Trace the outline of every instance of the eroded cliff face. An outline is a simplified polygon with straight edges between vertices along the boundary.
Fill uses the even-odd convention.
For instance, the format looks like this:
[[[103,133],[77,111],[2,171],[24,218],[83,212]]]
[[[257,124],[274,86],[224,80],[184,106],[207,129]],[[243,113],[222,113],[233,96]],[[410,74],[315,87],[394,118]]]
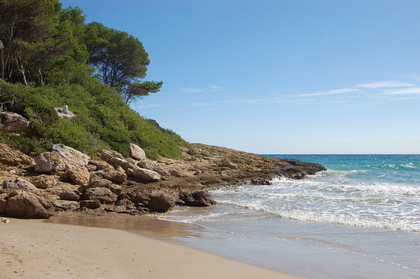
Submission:
[[[275,177],[286,177],[292,179],[302,179],[306,176],[326,169],[320,165],[291,159],[276,159],[220,147],[192,143],[192,148],[183,148],[183,158],[179,160],[161,158],[155,161],[138,155],[139,147],[133,147],[135,151],[129,159],[114,151],[102,150],[95,159],[89,158],[76,150],[62,145],[56,145],[51,152],[46,152],[35,158],[31,158],[1,143],[0,148],[0,161],[3,165],[0,175],[0,215],[25,218],[47,218],[55,214],[66,214],[74,212],[85,214],[106,214],[110,212],[136,215],[151,212],[164,212],[171,209],[177,204],[189,206],[209,206],[216,203],[206,191],[245,184],[266,185]],[[27,205],[26,210],[16,206],[16,199],[23,205]]]

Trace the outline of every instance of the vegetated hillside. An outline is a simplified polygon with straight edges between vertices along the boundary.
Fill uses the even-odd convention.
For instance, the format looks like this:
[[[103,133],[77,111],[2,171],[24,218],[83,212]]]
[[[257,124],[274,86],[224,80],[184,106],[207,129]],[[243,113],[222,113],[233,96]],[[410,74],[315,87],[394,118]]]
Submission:
[[[182,155],[178,146],[188,146],[187,142],[170,130],[162,129],[155,121],[141,117],[127,105],[135,99],[158,92],[163,83],[145,80],[147,68],[150,62],[148,54],[139,40],[126,32],[112,29],[97,22],[85,23],[86,16],[80,8],[76,7],[63,8],[59,0],[1,0],[0,5],[0,110],[15,112],[28,119],[30,123],[29,129],[20,134],[0,133],[0,141],[19,149],[30,155],[35,155],[44,151],[50,151],[53,144],[61,143],[93,156],[102,148],[112,149],[128,156],[129,143],[134,143],[142,147],[150,158],[156,158],[160,155],[171,158],[178,158]],[[72,121],[59,117],[54,108],[65,106],[77,116]]]
[[[161,128],[156,121],[142,117],[128,106],[118,94],[106,85],[93,78],[86,78],[82,84],[66,84],[54,86],[43,86],[35,87],[9,83],[0,80],[0,101],[4,110],[19,113],[30,121],[30,126],[23,134],[6,134],[0,131],[0,142],[6,143],[28,154],[35,155],[45,151],[50,151],[53,144],[60,143],[67,145],[90,155],[94,156],[102,148],[113,149],[127,156],[130,143],[134,143],[142,147],[149,158],[156,158],[160,155],[170,158],[178,158],[182,155],[179,146],[186,146],[190,145],[178,135],[170,130]],[[73,121],[59,117],[53,107],[62,107],[68,105],[68,110],[77,115]]]

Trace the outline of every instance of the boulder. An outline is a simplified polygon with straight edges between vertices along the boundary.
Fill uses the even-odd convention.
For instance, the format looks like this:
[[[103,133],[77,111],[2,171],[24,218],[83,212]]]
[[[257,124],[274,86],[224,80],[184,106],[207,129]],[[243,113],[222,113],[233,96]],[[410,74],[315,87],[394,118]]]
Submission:
[[[126,182],[127,178],[127,174],[123,171],[114,170],[112,171],[108,171],[104,173],[104,178],[117,183],[122,183]]]
[[[29,121],[25,118],[18,114],[13,112],[0,112],[0,129],[7,132],[16,133],[20,133],[26,130],[29,126]]]
[[[137,145],[135,144],[130,143],[130,156],[135,159],[138,160],[145,160],[146,158],[146,154],[144,150]]]
[[[31,178],[31,180],[32,184],[39,188],[45,189],[53,187],[57,184],[57,182],[54,176],[50,175],[46,175],[44,174],[42,175],[36,176]]]
[[[175,200],[172,196],[162,193],[154,195],[150,196],[148,201],[146,204],[147,207],[156,212],[162,213],[172,209],[175,205]]]
[[[20,151],[11,148],[7,145],[6,144],[0,143],[0,163],[17,166],[18,165],[33,165],[34,163],[33,159]]]
[[[122,154],[116,151],[111,151],[103,149],[98,153],[98,157],[107,162],[109,162],[112,158],[116,157],[117,158],[123,159],[123,158]]]
[[[100,201],[98,200],[82,200],[78,203],[80,204],[80,208],[84,208],[95,209],[99,208],[101,205]]]
[[[154,182],[161,180],[161,175],[158,173],[154,171],[142,168],[136,167],[135,166],[132,170],[132,176],[133,176],[138,179],[146,181],[156,181]]]
[[[82,166],[84,167],[88,165],[90,158],[89,156],[81,152],[70,147],[66,146],[62,144],[54,144],[52,149],[62,157],[66,166],[66,169],[77,168]]]
[[[110,163],[116,168],[120,167],[126,171],[129,169],[135,168],[137,166],[135,166],[126,160],[121,158],[115,157],[110,160]]]
[[[70,179],[71,179],[74,184],[79,185],[88,184],[90,181],[90,174],[87,168],[83,166],[79,166],[81,167],[75,167],[68,170],[68,174]]]
[[[146,207],[155,212],[163,213],[171,209],[175,206],[175,197],[166,193],[158,192],[152,193],[138,192],[134,192],[129,194],[129,200],[138,206],[142,206]]]
[[[102,204],[111,204],[116,202],[119,196],[111,192],[108,188],[96,187],[95,188],[91,188],[87,189],[85,193],[82,196],[82,200],[97,200]]]
[[[80,199],[80,195],[78,191],[64,191],[60,193],[59,196],[61,200],[76,201],[78,201]]]
[[[65,107],[54,107],[54,109],[59,117],[64,118],[71,122],[76,118],[76,116],[73,112],[69,111],[67,106],[63,106]]]
[[[3,181],[2,188],[0,188],[0,193],[13,193],[11,192],[22,190],[20,191],[32,192],[36,193],[38,191],[36,187],[31,183],[30,182],[18,177],[13,177],[15,178],[10,178]]]
[[[114,169],[111,165],[104,161],[98,160],[90,160],[89,162],[89,166],[93,166],[96,168],[91,170],[96,171],[102,170],[107,171],[115,170]]]
[[[185,205],[190,206],[208,206],[216,204],[216,202],[207,191],[195,191],[193,192],[180,192],[179,197],[179,199],[185,203]]]
[[[64,162],[62,157],[56,152],[44,152],[40,154],[35,158],[35,171],[38,172],[46,172],[61,171],[65,170],[66,166]]]
[[[138,162],[137,161],[137,166],[138,166],[142,168],[147,169],[154,171],[158,173],[162,176],[170,176],[170,172],[166,170],[161,167],[154,161],[146,159],[145,159]]]
[[[16,191],[8,195],[6,206],[6,215],[11,217],[20,218],[43,218],[47,219],[53,215],[53,205],[48,201],[42,197],[30,192]]]
[[[85,193],[88,189],[92,188],[96,188],[96,187],[109,189],[111,192],[117,195],[119,195],[122,191],[122,187],[114,184],[112,184],[112,181],[105,179],[99,179],[101,180],[97,180],[93,181],[87,185],[83,185],[79,187],[78,191],[82,192],[80,193]]]

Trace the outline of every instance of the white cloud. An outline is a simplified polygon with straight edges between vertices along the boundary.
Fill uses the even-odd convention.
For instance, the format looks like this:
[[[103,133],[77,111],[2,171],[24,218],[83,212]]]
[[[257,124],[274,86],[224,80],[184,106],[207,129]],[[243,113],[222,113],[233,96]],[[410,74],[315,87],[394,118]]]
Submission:
[[[193,93],[202,92],[205,90],[198,88],[193,88],[189,87],[191,88],[181,88],[182,91],[186,93]]]
[[[347,89],[336,89],[323,92],[312,93],[306,94],[302,94],[298,96],[302,96],[307,97],[309,96],[313,96],[328,95],[332,95],[348,93],[358,92],[360,91],[359,89],[349,88]]]
[[[206,92],[210,92],[223,91],[226,89],[220,86],[215,85],[211,85],[204,88],[197,88],[191,87],[185,88],[181,88],[182,91],[186,93],[191,93]]]
[[[373,89],[380,88],[384,88],[403,87],[407,87],[416,86],[413,84],[407,83],[399,81],[391,80],[387,81],[381,81],[369,83],[360,84],[356,85],[359,87]]]
[[[398,89],[388,90],[384,92],[385,94],[390,95],[398,95],[415,94],[420,94],[420,87],[415,87],[413,88],[408,88]]]

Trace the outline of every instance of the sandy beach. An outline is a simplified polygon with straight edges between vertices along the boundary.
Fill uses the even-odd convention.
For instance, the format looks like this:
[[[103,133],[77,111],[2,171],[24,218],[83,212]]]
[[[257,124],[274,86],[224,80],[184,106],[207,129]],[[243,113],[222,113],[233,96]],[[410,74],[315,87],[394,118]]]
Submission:
[[[281,273],[235,261],[202,251],[151,238],[127,231],[105,228],[79,226],[53,223],[40,220],[25,220],[8,218],[9,223],[0,223],[0,278],[187,278],[303,278],[297,276]]]

